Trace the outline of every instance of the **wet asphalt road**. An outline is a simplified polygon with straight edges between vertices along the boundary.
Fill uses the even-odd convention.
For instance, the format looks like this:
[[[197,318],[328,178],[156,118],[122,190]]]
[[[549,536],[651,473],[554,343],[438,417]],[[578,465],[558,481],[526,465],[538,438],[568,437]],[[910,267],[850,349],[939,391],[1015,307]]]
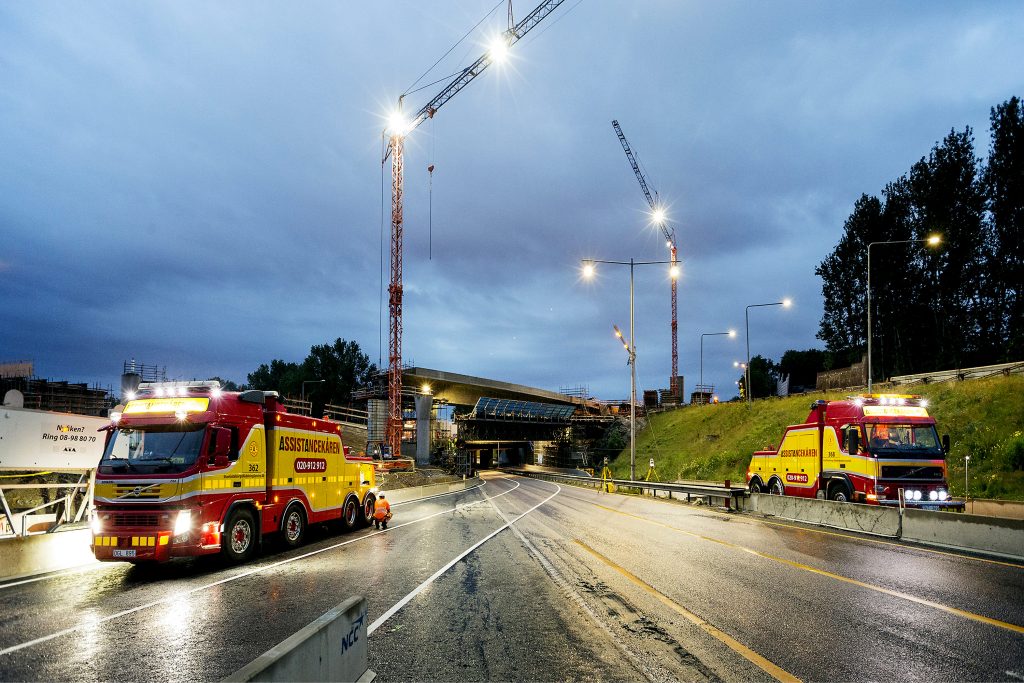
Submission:
[[[662,501],[612,495],[487,472],[484,487],[399,506],[388,532],[312,533],[305,547],[268,553],[248,566],[228,567],[212,561],[176,563],[148,570],[117,564],[0,588],[0,680],[216,680],[231,673],[351,595],[365,595],[372,622],[413,591],[420,591],[369,636],[370,666],[382,680],[789,680],[1024,680],[1024,567],[765,521]],[[515,521],[424,588],[425,580],[480,540]]]

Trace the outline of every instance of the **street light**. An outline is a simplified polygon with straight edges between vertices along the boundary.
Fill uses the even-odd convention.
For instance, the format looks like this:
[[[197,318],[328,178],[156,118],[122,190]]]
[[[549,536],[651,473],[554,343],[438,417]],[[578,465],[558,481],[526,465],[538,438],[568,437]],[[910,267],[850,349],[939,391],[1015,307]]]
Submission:
[[[749,321],[749,309],[756,307],[781,306],[787,308],[792,305],[791,299],[787,298],[781,301],[769,303],[749,305],[745,307],[746,339],[746,357],[745,380],[745,386],[748,408],[752,405],[752,393],[750,369]]]
[[[305,402],[305,386],[308,384],[323,383],[327,380],[321,379],[315,380],[302,381],[301,392],[301,400]]]
[[[703,386],[703,375],[702,371],[703,361],[703,340],[705,336],[724,336],[726,335],[733,339],[736,335],[736,330],[730,330],[725,332],[711,333],[702,333],[700,336],[700,379],[699,383],[702,388]]]
[[[870,269],[871,263],[871,247],[880,244],[895,244],[926,243],[930,246],[938,246],[941,242],[941,236],[937,235],[932,235],[925,239],[898,240],[888,241],[878,241],[869,243],[867,247],[867,354],[868,372],[867,387],[869,395],[872,390],[872,327],[871,304]]]
[[[665,264],[674,265],[674,261],[636,261],[631,258],[629,262],[624,261],[589,259],[582,259],[584,277],[590,279],[595,273],[595,264],[629,265],[630,271],[630,285],[629,289],[630,309],[630,338],[628,342],[622,337],[621,331],[615,326],[616,335],[621,340],[629,355],[629,364],[631,368],[630,425],[630,481],[636,481],[635,464],[635,453],[636,372],[635,366],[636,354],[634,319],[634,266],[639,265],[646,265]],[[673,278],[676,273],[670,273]]]

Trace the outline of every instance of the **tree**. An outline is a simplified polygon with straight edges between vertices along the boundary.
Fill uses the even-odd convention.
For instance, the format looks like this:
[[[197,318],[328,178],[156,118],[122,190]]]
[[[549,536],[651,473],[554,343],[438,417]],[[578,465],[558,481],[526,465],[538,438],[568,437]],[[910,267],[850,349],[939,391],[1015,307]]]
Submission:
[[[778,373],[778,368],[771,360],[758,355],[751,358],[749,367],[750,383],[753,390],[752,398],[763,398],[774,395],[777,389]],[[746,372],[738,380],[741,396],[746,397]]]
[[[377,373],[377,368],[361,350],[357,342],[338,338],[331,344],[314,345],[301,367],[306,380],[325,380],[322,384],[315,385],[313,389],[318,399],[326,403],[343,404],[350,402],[353,390],[368,383],[373,375]]]
[[[831,354],[826,351],[815,349],[810,349],[805,351],[787,350],[783,355],[777,367],[779,376],[788,375],[791,391],[797,387],[805,387],[812,388],[816,386],[817,374],[831,367]]]
[[[882,207],[881,201],[876,197],[863,194],[855,203],[853,211],[844,223],[843,234],[836,248],[815,270],[815,274],[822,278],[822,290],[825,306],[817,337],[823,341],[830,352],[845,356],[866,346],[866,240],[882,233],[881,223]],[[754,387],[756,396],[757,387],[755,382]]]
[[[994,342],[1002,347],[997,360],[1014,361],[1024,358],[1024,299],[1020,291],[1024,281],[1024,110],[1017,96],[990,110],[991,138],[988,160],[983,176],[991,238],[990,267],[986,269],[991,277],[992,323]]]
[[[980,348],[977,341],[983,334],[982,290],[985,278],[984,263],[985,235],[983,221],[984,198],[978,177],[979,163],[975,156],[971,129],[967,126],[963,132],[952,131],[923,158],[912,167],[909,177],[909,188],[913,211],[915,239],[923,240],[936,232],[942,236],[942,248],[926,250],[923,254],[921,302],[931,311],[931,321],[908,321],[909,325],[930,322],[930,369],[954,368],[984,361],[988,350]]]
[[[299,396],[301,389],[302,371],[299,365],[293,362],[288,362],[278,359],[274,359],[269,364],[262,364],[253,372],[248,374],[248,386],[254,389],[276,391],[283,395],[290,395]]]

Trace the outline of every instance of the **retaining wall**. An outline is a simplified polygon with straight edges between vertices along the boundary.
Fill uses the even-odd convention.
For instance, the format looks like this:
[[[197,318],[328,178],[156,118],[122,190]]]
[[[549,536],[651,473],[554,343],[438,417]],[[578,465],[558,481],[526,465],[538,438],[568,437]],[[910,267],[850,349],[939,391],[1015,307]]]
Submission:
[[[353,596],[223,680],[232,682],[247,681],[357,681],[364,683],[374,680],[375,674],[367,669],[368,639],[368,610],[365,598]]]

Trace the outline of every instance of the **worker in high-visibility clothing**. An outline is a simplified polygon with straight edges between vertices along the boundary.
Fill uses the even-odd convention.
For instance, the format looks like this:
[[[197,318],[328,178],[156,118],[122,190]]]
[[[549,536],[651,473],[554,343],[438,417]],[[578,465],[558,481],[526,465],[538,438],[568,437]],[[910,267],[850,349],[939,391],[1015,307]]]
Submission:
[[[387,522],[391,519],[392,515],[389,502],[385,498],[385,493],[379,493],[374,505],[374,512],[373,516],[375,528],[379,528],[387,529]]]

